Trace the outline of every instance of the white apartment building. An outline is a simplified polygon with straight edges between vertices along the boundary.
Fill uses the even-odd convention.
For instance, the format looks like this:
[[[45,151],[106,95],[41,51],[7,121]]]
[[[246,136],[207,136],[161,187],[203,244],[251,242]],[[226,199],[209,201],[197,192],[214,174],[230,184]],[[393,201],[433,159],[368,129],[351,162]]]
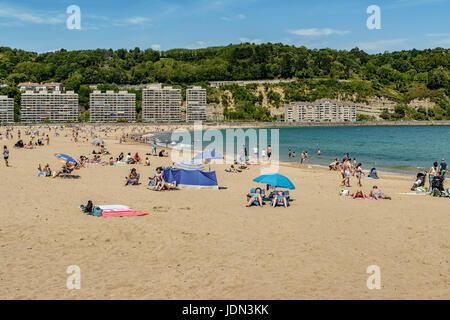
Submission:
[[[0,96],[0,123],[13,123],[14,121],[14,99],[10,98],[6,96]]]
[[[207,90],[202,88],[203,87],[195,86],[194,87],[186,90],[186,121],[204,120],[208,119],[207,118]]]
[[[90,122],[116,122],[120,119],[125,119],[129,122],[136,122],[136,94],[125,91],[119,91],[117,94],[113,91],[107,91],[103,93],[97,90],[90,94]]]
[[[50,93],[45,90],[37,92],[27,91],[21,95],[21,113],[22,111],[21,121],[27,123],[38,122],[42,122],[46,120],[49,120],[53,122],[59,122],[78,121],[78,94],[76,94],[72,91],[68,91],[64,93],[57,91]]]
[[[142,96],[142,121],[181,121],[181,108],[182,102],[181,89],[175,89],[171,87],[164,87],[160,84],[149,86],[143,89]]]
[[[338,102],[334,100],[321,99],[314,102],[293,102],[285,105],[285,121],[288,122],[356,122],[356,105],[351,102]]]

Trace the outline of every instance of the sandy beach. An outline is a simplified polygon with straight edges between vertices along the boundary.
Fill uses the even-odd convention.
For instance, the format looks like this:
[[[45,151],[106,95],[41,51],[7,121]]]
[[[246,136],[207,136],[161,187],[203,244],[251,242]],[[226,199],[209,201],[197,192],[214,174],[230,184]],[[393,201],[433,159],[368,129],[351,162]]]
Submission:
[[[415,177],[396,175],[383,175],[375,183],[394,200],[361,200],[340,196],[340,173],[316,167],[293,165],[280,167],[280,173],[289,177],[296,187],[290,194],[294,200],[289,208],[246,208],[246,194],[250,188],[259,185],[251,180],[260,174],[260,165],[234,175],[225,171],[226,165],[213,164],[221,190],[187,190],[160,192],[148,190],[146,184],[156,167],[172,165],[171,158],[150,157],[151,167],[140,164],[134,166],[141,175],[143,184],[135,187],[124,187],[124,179],[133,165],[112,167],[92,164],[77,171],[81,179],[42,178],[37,176],[37,165],[48,163],[54,171],[62,166],[53,154],[65,153],[77,158],[81,155],[92,156],[91,137],[82,142],[71,141],[72,128],[58,130],[59,136],[50,135],[50,144],[32,149],[17,149],[13,148],[19,128],[25,143],[29,141],[29,136],[24,137],[25,127],[16,127],[13,140],[0,140],[0,146],[7,145],[10,151],[10,168],[0,158],[0,192],[2,209],[0,227],[0,299],[450,299],[450,199],[400,194],[409,192]],[[151,131],[151,127],[123,125],[115,132],[95,132],[115,158],[122,152],[138,153],[144,160],[151,146],[137,143],[118,143],[121,133],[143,133]],[[78,207],[89,200],[97,204],[123,204],[150,214],[142,217],[100,218],[87,215]],[[76,265],[81,268],[81,290],[70,290],[66,288],[67,266]],[[381,290],[369,290],[366,285],[369,265],[378,265],[381,271]],[[374,182],[364,180],[363,189],[367,194]],[[356,190],[356,182],[353,176],[351,192]],[[43,125],[39,130],[46,135],[49,131]],[[110,156],[103,155],[105,162]]]

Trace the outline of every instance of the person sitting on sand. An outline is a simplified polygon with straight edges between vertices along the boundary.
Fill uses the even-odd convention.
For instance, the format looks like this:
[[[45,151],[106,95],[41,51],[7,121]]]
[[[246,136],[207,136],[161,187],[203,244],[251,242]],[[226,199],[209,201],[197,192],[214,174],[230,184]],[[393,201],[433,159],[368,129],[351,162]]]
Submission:
[[[140,176],[137,172],[135,168],[132,168],[130,173],[128,177],[126,177],[126,181],[125,186],[130,185],[138,185],[139,183]]]
[[[366,197],[361,189],[359,189],[359,190],[352,194],[351,197],[354,199],[361,198],[365,199]]]
[[[62,167],[62,169],[54,174],[53,177],[54,178],[58,177],[62,174],[71,174],[72,172],[75,168],[76,167],[71,165],[65,164]]]
[[[371,197],[377,200],[380,199],[386,199],[390,200],[392,199],[391,197],[384,194],[377,186],[373,186],[372,191],[371,189],[370,195]]]
[[[248,202],[246,205],[246,207],[250,207],[255,201],[258,201],[259,202],[259,206],[261,207],[263,206],[263,202],[261,194],[261,188],[257,187],[259,188],[256,188],[254,193],[250,193],[246,195],[250,197]]]
[[[133,158],[135,163],[140,163],[141,161],[141,159],[139,155],[138,156],[138,152],[136,152]]]
[[[110,156],[108,164],[111,166],[115,165],[115,162],[112,156],[111,158]]]
[[[150,163],[150,159],[149,161],[148,157],[146,157],[145,162],[145,166],[150,166],[151,164]]]
[[[134,164],[134,160],[131,155],[131,153],[128,153],[125,159],[125,163],[130,164]]]
[[[124,155],[123,152],[121,152],[117,159],[117,162],[119,162],[123,160],[124,159]]]
[[[274,191],[273,196],[272,202],[271,205],[272,207],[276,207],[279,202],[281,202],[286,209],[288,205],[287,200],[285,196],[282,191]]]
[[[105,149],[104,145],[101,145],[100,152],[100,154],[107,155],[111,154]]]
[[[38,169],[38,176],[43,177],[47,177],[51,176],[51,170],[49,166],[49,164],[46,164],[44,168],[42,170],[41,164],[39,164]]]
[[[376,168],[372,168],[368,176],[369,177],[373,179],[379,179],[378,175],[377,174]]]

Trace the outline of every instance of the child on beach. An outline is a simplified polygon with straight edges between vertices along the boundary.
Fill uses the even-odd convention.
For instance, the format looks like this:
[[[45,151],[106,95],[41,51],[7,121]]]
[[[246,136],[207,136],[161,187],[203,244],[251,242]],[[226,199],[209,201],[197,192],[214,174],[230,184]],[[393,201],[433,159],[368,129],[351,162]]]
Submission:
[[[9,167],[8,158],[9,160],[9,151],[6,145],[4,145],[4,150],[3,154],[6,167]]]

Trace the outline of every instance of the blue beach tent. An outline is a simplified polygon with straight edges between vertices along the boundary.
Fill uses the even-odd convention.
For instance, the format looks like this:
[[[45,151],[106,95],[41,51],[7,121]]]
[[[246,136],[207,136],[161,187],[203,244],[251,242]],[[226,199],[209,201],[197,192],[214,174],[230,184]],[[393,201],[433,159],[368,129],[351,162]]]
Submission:
[[[177,186],[183,188],[206,189],[218,189],[218,185],[215,171],[210,172],[206,172],[198,170],[171,169],[170,169],[166,168],[163,172],[163,177],[166,182],[171,183],[176,180]]]

